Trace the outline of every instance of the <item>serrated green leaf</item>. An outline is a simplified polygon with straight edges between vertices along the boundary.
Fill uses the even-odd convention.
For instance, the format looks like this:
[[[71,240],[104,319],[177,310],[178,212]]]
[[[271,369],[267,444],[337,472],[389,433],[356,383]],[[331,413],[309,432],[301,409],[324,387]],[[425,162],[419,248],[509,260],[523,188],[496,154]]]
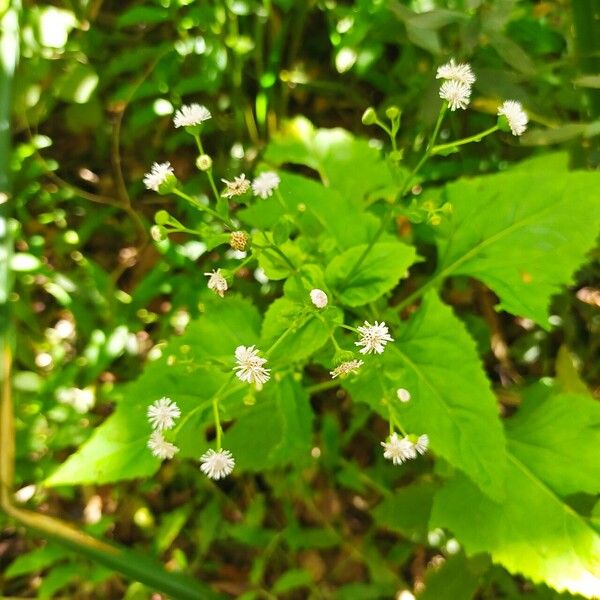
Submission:
[[[310,458],[310,450],[312,443],[312,423],[313,415],[308,396],[305,391],[299,384],[289,377],[266,389],[254,406],[247,407],[224,436],[224,446],[233,453],[236,459],[236,470],[256,472],[293,463],[304,465]]]
[[[333,321],[340,322],[344,319],[341,311],[335,307],[329,307],[317,314],[314,308],[307,302],[303,305],[292,301],[284,296],[274,301],[269,307],[264,317],[261,339],[262,347],[267,348],[276,343],[271,354],[273,361],[285,357],[286,361],[293,362],[300,361],[307,358],[322,347],[329,340],[330,330],[325,323]],[[276,342],[282,337],[281,343]]]
[[[452,531],[469,555],[488,551],[494,561],[501,564],[514,574],[519,572],[537,583],[546,583],[559,591],[578,593],[588,598],[597,598],[600,593],[600,536],[586,521],[551,491],[525,464],[509,454],[507,477],[510,482],[510,491],[503,502],[495,502],[481,493],[465,476],[459,475],[446,482],[435,498],[431,523],[433,527],[444,527]]]
[[[148,364],[141,376],[121,389],[121,398],[114,413],[96,429],[88,441],[47,479],[45,485],[52,486],[85,483],[103,483],[152,475],[161,464],[146,447],[151,428],[146,417],[147,406],[162,396],[171,397],[181,408],[183,425],[175,440],[180,449],[178,457],[198,457],[205,445],[200,431],[211,419],[210,399],[230,376],[225,367],[205,362],[219,360],[234,365],[234,352],[237,345],[253,345],[258,341],[259,318],[257,311],[249,302],[233,296],[222,299],[216,298],[207,303],[206,314],[190,324],[184,335],[174,339],[163,349],[161,358]]]
[[[600,440],[600,404],[589,397],[576,394],[552,394],[545,386],[539,385],[524,396],[524,402],[516,414],[506,422],[508,446],[513,455],[523,463],[528,465],[533,474],[561,496],[582,492],[596,494],[600,492],[600,462],[599,458]]]
[[[499,308],[533,319],[543,327],[548,328],[547,309],[550,297],[571,282],[572,273],[584,259],[586,252],[594,245],[600,222],[600,213],[597,209],[597,191],[600,186],[600,174],[583,172],[528,172],[518,171],[459,181],[447,186],[447,199],[453,206],[453,215],[445,235],[438,240],[439,255],[438,276],[469,275],[482,280],[497,293],[501,301]]]
[[[468,334],[464,325],[433,292],[425,296],[422,306],[403,327],[390,331],[396,342],[388,345],[384,353],[375,360],[368,362],[355,379],[343,382],[355,399],[368,403],[386,419],[390,409],[405,429],[418,434],[428,433],[433,450],[464,472],[490,496],[498,498],[504,495],[505,465],[506,459],[505,442],[496,401],[478,355],[475,344]],[[413,398],[407,403],[401,403],[396,396],[396,388],[407,388]]]
[[[357,270],[355,266],[367,248],[366,244],[355,246],[337,256],[328,264],[325,273],[327,283],[337,294],[341,301],[349,306],[360,306],[378,299],[383,294],[394,288],[400,279],[408,275],[408,268],[415,262],[416,254],[415,248],[398,242],[375,243]]]

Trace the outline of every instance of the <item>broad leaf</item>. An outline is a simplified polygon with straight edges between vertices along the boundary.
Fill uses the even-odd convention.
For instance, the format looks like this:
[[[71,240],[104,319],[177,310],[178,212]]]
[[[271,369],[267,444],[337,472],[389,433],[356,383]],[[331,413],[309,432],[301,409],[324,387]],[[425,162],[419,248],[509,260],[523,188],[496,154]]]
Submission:
[[[457,538],[469,555],[488,551],[495,562],[500,563],[512,573],[520,573],[537,583],[544,582],[560,591],[566,590],[590,598],[597,598],[600,594],[600,535],[578,514],[558,497],[523,463],[510,454],[507,475],[511,488],[503,502],[495,502],[485,495],[463,475],[458,475],[445,483],[435,497],[431,521],[432,527],[447,527]]]
[[[552,394],[540,384],[536,389],[525,395],[523,404],[515,416],[507,421],[507,433],[509,449],[517,459],[526,464],[532,472],[558,494],[563,496],[580,492],[595,494],[600,493],[600,404],[592,398],[575,394]]]
[[[397,242],[375,243],[357,269],[355,267],[367,248],[366,244],[352,247],[345,252],[335,257],[327,266],[325,275],[328,285],[335,290],[341,301],[348,306],[361,306],[377,299],[383,294],[394,288],[398,283],[400,279],[408,275],[408,268],[415,262],[416,254],[414,247]]]
[[[453,206],[453,215],[446,231],[438,240],[439,255],[438,276],[467,275],[480,279],[496,292],[500,298],[500,308],[518,315],[529,317],[544,327],[549,327],[547,309],[550,297],[572,281],[572,274],[585,258],[585,254],[594,244],[600,223],[600,212],[598,208],[598,190],[600,186],[600,174],[583,172],[525,172],[521,169],[512,172],[459,181],[447,186],[447,199]]]
[[[448,306],[444,305],[433,292],[425,296],[421,307],[402,328],[391,332],[396,341],[388,346],[382,356],[369,361],[354,380],[348,380],[344,383],[355,399],[366,402],[387,418],[389,409],[405,428],[417,434],[428,433],[433,450],[464,472],[486,493],[494,497],[502,497],[504,492],[505,466],[505,442],[495,397],[491,391],[474,343],[466,331],[465,327]],[[400,387],[408,389],[413,398],[405,405],[397,399],[395,391]]]
[[[146,418],[147,406],[162,396],[170,396],[181,408],[183,426],[176,441],[181,448],[177,458],[190,457],[197,458],[204,445],[201,429],[211,422],[210,398],[231,375],[218,365],[205,362],[217,360],[234,365],[233,353],[238,344],[251,345],[258,340],[259,317],[255,309],[248,302],[235,297],[212,300],[207,303],[206,314],[191,324],[184,335],[171,341],[163,350],[161,358],[148,364],[144,372],[137,380],[122,387],[115,412],[99,426],[89,440],[48,478],[45,484],[51,486],[81,483],[102,483],[147,476],[155,472],[160,463],[145,446],[152,429]]]
[[[447,558],[441,565],[430,567],[425,573],[423,591],[418,595],[419,600],[468,600],[474,597],[484,575],[489,568],[489,560],[484,556],[480,556],[469,559],[461,552]]]

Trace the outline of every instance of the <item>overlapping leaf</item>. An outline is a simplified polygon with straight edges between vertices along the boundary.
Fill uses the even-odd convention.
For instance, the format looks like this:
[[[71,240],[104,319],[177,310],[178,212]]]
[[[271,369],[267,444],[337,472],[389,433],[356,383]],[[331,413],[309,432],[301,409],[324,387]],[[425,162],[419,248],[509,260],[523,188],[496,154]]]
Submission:
[[[500,308],[532,319],[544,327],[548,327],[547,310],[550,297],[571,282],[573,273],[595,241],[600,223],[598,204],[599,174],[584,172],[564,172],[550,174],[535,168],[531,172],[521,169],[506,173],[460,181],[447,186],[447,198],[452,204],[454,213],[447,230],[438,240],[439,255],[438,274],[444,276],[463,274],[476,277],[491,287],[500,297]]]
[[[428,433],[434,451],[466,473],[486,493],[493,497],[503,497],[506,464],[505,443],[495,398],[491,391],[474,343],[457,317],[435,294],[428,294],[421,307],[405,326],[391,333],[397,342],[388,345],[383,355],[370,361],[356,378],[345,383],[355,399],[366,402],[387,418],[390,409],[404,427],[415,433]],[[400,387],[410,390],[413,400],[403,405],[396,397],[395,390]]]

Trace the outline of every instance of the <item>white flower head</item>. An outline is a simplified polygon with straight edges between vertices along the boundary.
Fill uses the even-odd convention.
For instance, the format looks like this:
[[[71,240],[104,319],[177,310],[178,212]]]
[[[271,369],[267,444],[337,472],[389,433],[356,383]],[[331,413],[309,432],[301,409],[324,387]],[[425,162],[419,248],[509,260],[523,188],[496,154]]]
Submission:
[[[415,450],[422,455],[426,453],[428,449],[429,445],[429,438],[427,434],[422,434],[424,435],[420,435],[414,445]]]
[[[168,178],[174,174],[173,168],[171,167],[169,162],[161,163],[155,163],[151,167],[150,172],[146,173],[143,179],[143,182],[147,189],[155,191],[159,191],[159,187],[166,182]]]
[[[181,414],[180,410],[177,404],[168,397],[162,397],[149,406],[147,410],[147,416],[150,423],[155,430],[160,431],[170,429],[174,426],[175,420],[179,418]]]
[[[333,380],[339,376],[343,378],[344,377],[350,374],[356,374],[362,365],[364,364],[362,360],[354,360],[346,361],[337,366],[334,370],[330,372]]]
[[[383,353],[385,346],[388,342],[394,342],[393,338],[389,335],[389,331],[384,322],[378,323],[376,320],[374,325],[370,325],[366,320],[363,326],[357,327],[361,337],[359,341],[354,343],[357,346],[362,346],[359,353],[366,354],[374,352],[379,354]]]
[[[448,102],[451,111],[454,111],[458,109],[466,109],[470,101],[471,87],[465,83],[452,79],[444,82],[440,88],[439,95],[440,97]]]
[[[233,181],[229,181],[225,179],[220,180],[226,185],[226,189],[221,195],[225,197],[229,198],[242,195],[247,192],[250,187],[250,181],[246,179],[245,173],[241,175],[236,177],[235,177]]]
[[[270,369],[263,368],[267,360],[258,356],[258,350],[253,346],[248,347],[244,346],[238,346],[235,351],[235,356],[237,364],[234,368],[236,375],[241,381],[254,384],[259,388],[270,379]]]
[[[280,183],[280,178],[276,172],[263,172],[252,181],[252,188],[254,195],[265,199],[271,196],[274,190],[277,189]]]
[[[179,448],[165,439],[160,431],[154,431],[151,435],[147,443],[148,448],[151,450],[153,455],[161,459],[172,459],[179,450]]]
[[[310,297],[311,301],[316,308],[322,309],[326,307],[328,303],[328,299],[327,295],[323,290],[315,288],[310,291]]]
[[[174,117],[173,122],[176,128],[199,125],[203,122],[210,119],[212,115],[208,109],[204,106],[196,103],[189,105],[183,105],[176,113]]]
[[[235,461],[230,451],[221,449],[217,451],[210,449],[200,457],[201,465],[200,470],[211,479],[218,480],[227,476],[231,473],[235,465]]]
[[[401,402],[405,403],[409,402],[411,398],[411,394],[410,393],[407,389],[403,388],[398,388],[396,392],[398,398]]]
[[[400,438],[395,431],[390,437],[388,442],[381,442],[381,444],[384,448],[384,458],[392,461],[394,465],[398,465],[416,457],[415,445],[406,437]]]
[[[454,80],[470,86],[475,82],[476,78],[472,71],[471,66],[467,63],[455,63],[454,59],[450,59],[450,61],[437,69],[436,79]]]
[[[205,273],[203,274],[209,277],[208,283],[207,285],[209,289],[213,291],[222,298],[224,297],[224,293],[227,291],[228,287],[227,280],[222,276],[220,268],[211,272]]]
[[[513,135],[518,136],[522,135],[526,131],[528,122],[528,115],[523,109],[522,105],[518,101],[510,100],[506,100],[498,109],[498,115],[506,117],[510,128]]]

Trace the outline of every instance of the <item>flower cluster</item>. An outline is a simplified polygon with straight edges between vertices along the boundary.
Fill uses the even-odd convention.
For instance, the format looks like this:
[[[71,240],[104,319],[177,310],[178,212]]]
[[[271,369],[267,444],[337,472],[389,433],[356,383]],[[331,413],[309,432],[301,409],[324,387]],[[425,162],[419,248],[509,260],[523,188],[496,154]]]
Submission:
[[[241,381],[253,384],[259,388],[270,379],[270,369],[263,368],[267,361],[259,356],[258,351],[254,345],[249,347],[241,345],[236,348],[235,353],[236,365],[234,369],[235,374]]]
[[[415,459],[419,455],[425,454],[429,446],[429,437],[425,434],[418,436],[410,435],[401,437],[394,431],[389,438],[389,441],[380,443],[384,448],[384,458],[392,461],[394,465],[399,465],[409,460]]]
[[[448,102],[449,110],[466,109],[470,102],[472,87],[476,79],[469,63],[456,63],[453,58],[450,61],[438,68],[436,78],[444,80],[439,91],[439,97]],[[504,128],[516,136],[522,135],[527,130],[528,117],[521,104],[514,100],[507,100],[498,108],[499,124],[500,128]]]
[[[147,418],[154,430],[149,439],[147,445],[155,457],[162,459],[172,459],[179,450],[179,448],[164,438],[163,431],[168,430],[173,428],[177,419],[180,417],[181,413],[177,404],[168,397],[162,397],[149,406],[147,410]]]

